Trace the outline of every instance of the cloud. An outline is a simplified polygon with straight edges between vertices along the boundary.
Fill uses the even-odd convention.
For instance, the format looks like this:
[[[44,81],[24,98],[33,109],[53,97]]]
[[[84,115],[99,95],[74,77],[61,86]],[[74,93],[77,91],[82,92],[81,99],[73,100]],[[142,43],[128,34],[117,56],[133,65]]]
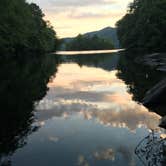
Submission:
[[[71,7],[72,5],[72,7],[85,6],[98,5],[115,4],[116,2],[116,0],[80,0],[82,1],[78,0],[49,0],[50,4],[50,5],[62,7],[67,6],[67,7]]]
[[[98,6],[113,5],[118,3],[118,1],[116,0],[80,0],[82,1],[78,0],[46,0],[48,1],[42,0],[27,0],[27,2],[31,3],[35,3],[39,5],[43,8],[47,10],[54,10],[59,11],[57,10],[58,8],[60,13],[60,10],[64,12],[64,10],[68,9],[70,10],[74,8],[86,7],[91,6]]]
[[[96,151],[93,155],[96,160],[110,160],[114,161],[115,159],[115,153],[112,148],[108,148],[110,149],[106,149],[101,151]]]
[[[136,130],[140,125],[140,127],[144,126],[150,129],[154,129],[158,127],[158,125],[160,117],[156,113],[150,112],[144,107],[143,106],[129,100],[130,99],[123,100],[123,103],[118,101],[122,99],[122,95],[119,99],[117,95],[116,96],[112,102],[107,109],[102,108],[100,102],[98,106],[97,103],[91,103],[84,100],[77,99],[73,100],[74,99],[67,100],[67,98],[63,100],[57,100],[55,103],[55,98],[51,99],[53,101],[44,99],[43,102],[39,103],[39,105],[37,108],[36,117],[41,121],[46,120],[55,116],[58,117],[65,117],[70,116],[70,115],[79,113],[83,115],[84,118],[88,120],[93,118],[97,120],[100,124],[113,127],[126,128],[127,128],[132,131]],[[87,98],[88,94],[84,97]]]
[[[48,140],[55,143],[59,141],[60,139],[61,138],[57,137],[53,136],[55,137],[51,137],[47,138],[50,139]]]
[[[64,100],[63,100],[56,102],[49,100],[44,99],[42,102],[40,102],[36,109],[37,110],[35,115],[39,122],[40,121],[45,121],[52,118],[53,117],[62,117],[66,118],[71,115],[75,113],[81,113],[81,110],[89,112],[87,111],[97,110],[97,106],[94,104],[92,104],[77,100],[78,101]]]
[[[122,15],[122,13],[116,12],[100,12],[102,11],[96,12],[92,12],[88,11],[90,12],[73,12],[68,14],[68,17],[74,19],[81,19],[96,18],[113,18],[118,17]]]
[[[29,2],[33,2],[38,4],[42,9],[45,14],[45,19],[50,21],[53,26],[57,32],[58,36],[61,37],[70,37],[75,36],[80,33],[84,33],[101,29],[105,27],[110,26],[114,27],[116,22],[124,15],[126,11],[127,5],[131,0],[122,0],[124,1],[118,0],[26,0]],[[64,28],[59,28],[59,27],[63,27]]]
[[[80,166],[90,166],[87,160],[83,155],[79,155],[78,158],[77,165]]]
[[[101,162],[102,161],[107,160],[105,161],[110,161],[114,162],[114,165],[116,165],[115,162],[116,164],[116,159],[117,159],[119,154],[121,154],[121,158],[122,156],[126,161],[127,159],[127,163],[131,166],[135,166],[136,165],[133,153],[135,147],[133,147],[130,143],[130,147],[129,147],[125,145],[125,147],[123,144],[123,146],[119,144],[117,148],[114,149],[110,148],[101,148],[97,150],[87,157],[83,155],[80,155],[78,158],[78,165],[81,166],[88,166],[90,165],[86,165],[89,161],[88,162],[87,158],[90,159],[88,158],[94,159],[92,160],[96,162],[95,163],[99,161]]]
[[[111,92],[109,92],[109,96],[106,92],[95,92],[81,91],[73,92],[68,89],[67,92],[60,95],[58,95],[57,94],[56,99],[71,100],[74,101],[74,100],[78,101],[82,100],[80,101],[91,102],[104,102],[108,101],[109,102],[111,101],[109,97],[110,94],[111,96]]]
[[[45,1],[41,0],[28,0],[28,2],[32,2],[36,3],[47,13],[57,15],[62,13],[63,14],[67,15],[68,17],[71,16],[71,18],[87,18],[102,17],[102,16],[106,17],[110,17],[112,13],[114,16],[114,12],[109,13],[105,13],[102,9],[103,6],[105,11],[108,10],[104,7],[106,7],[118,4],[120,2],[116,0],[80,0],[82,1],[76,0],[49,0]],[[91,12],[95,10],[96,10],[96,8],[98,12]],[[72,14],[75,13],[75,15]]]
[[[160,116],[159,116],[155,113],[150,112],[148,111],[142,106],[135,103],[135,104],[132,105],[128,104],[117,105],[118,108],[119,106],[119,111],[116,111],[110,108],[111,109],[106,109],[101,111],[99,110],[95,111],[87,112],[86,113],[91,115],[91,117],[97,118],[99,122],[100,123],[104,125],[116,127],[122,127],[130,129],[132,131],[133,131],[140,126],[142,127],[143,126],[148,128],[149,129],[154,129],[158,127]]]

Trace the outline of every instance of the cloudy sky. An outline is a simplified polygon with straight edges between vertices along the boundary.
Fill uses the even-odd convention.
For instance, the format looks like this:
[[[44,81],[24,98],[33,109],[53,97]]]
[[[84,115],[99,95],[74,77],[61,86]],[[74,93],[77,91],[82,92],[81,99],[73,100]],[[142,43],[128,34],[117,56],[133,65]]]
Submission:
[[[108,26],[115,26],[116,21],[120,19],[126,12],[126,11],[128,4],[133,0],[26,0],[29,2],[34,2],[38,4],[42,9],[46,16],[44,17],[48,20],[49,20],[54,27],[59,37],[69,37],[77,35],[79,33],[83,33],[87,32],[101,29]]]

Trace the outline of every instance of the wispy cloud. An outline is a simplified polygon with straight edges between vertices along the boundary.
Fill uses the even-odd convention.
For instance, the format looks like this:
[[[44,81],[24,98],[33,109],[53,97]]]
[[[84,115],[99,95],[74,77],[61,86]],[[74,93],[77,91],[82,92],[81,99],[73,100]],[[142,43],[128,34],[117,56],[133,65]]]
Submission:
[[[41,7],[44,12],[46,16],[45,19],[49,20],[54,27],[57,32],[58,36],[64,37],[68,37],[75,36],[80,33],[84,33],[86,32],[98,30],[108,26],[112,26],[114,27],[116,22],[125,14],[128,3],[132,1],[133,0],[27,0],[28,2],[32,2],[36,3]],[[64,28],[59,28],[59,27],[63,27]]]
[[[115,0],[80,0],[82,1],[78,0],[48,0],[48,5],[49,3],[52,7],[52,5],[55,6],[53,5],[57,6],[62,7],[66,6],[69,7],[73,6],[71,7],[86,6],[96,5],[100,5],[103,4],[101,5],[112,4],[117,3],[117,1]],[[33,0],[36,1],[38,2],[40,0]],[[42,0],[40,1],[44,3]],[[28,0],[31,1],[32,1],[32,0]]]
[[[92,12],[88,11],[90,12],[73,12],[68,15],[68,17],[72,18],[73,19],[86,19],[99,18],[97,19],[104,18],[113,18],[121,16],[122,13],[116,12],[110,12],[112,11],[108,12],[102,12],[104,13],[100,12]]]

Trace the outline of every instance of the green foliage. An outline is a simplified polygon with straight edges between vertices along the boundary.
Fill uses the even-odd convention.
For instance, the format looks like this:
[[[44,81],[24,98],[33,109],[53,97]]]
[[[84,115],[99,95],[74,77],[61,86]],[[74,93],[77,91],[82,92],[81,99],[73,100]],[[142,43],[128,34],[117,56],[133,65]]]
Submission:
[[[122,47],[132,49],[140,49],[146,52],[162,51],[166,51],[166,30],[165,32],[166,26],[166,1],[164,0],[134,0],[134,2],[129,5],[129,9],[127,14],[118,22],[117,23],[118,30],[118,34]]]
[[[111,41],[101,38],[100,38],[96,35],[95,35],[91,37],[87,36],[89,37],[84,36],[80,34],[70,42],[69,41],[66,45],[66,50],[80,51],[81,50],[100,50],[113,49],[114,47]]]
[[[54,31],[52,26],[47,22],[42,19],[44,15],[39,7],[35,4],[34,3],[30,4],[26,3],[25,0],[1,0],[0,5],[0,12],[1,10],[0,20],[1,24],[0,25],[0,52],[3,53],[15,53],[19,51],[20,50],[40,51],[47,52],[55,50],[56,42],[56,35]]]

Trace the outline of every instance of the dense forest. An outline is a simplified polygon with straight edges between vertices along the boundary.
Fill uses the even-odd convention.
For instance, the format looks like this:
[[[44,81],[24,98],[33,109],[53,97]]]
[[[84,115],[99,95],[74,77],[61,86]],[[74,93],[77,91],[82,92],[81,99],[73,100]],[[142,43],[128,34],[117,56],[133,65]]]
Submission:
[[[0,25],[0,50],[1,54],[16,53],[17,53],[21,50],[22,51],[34,51],[49,52],[55,50],[57,43],[56,33],[55,32],[49,22],[48,22],[43,19],[44,15],[41,10],[37,5],[33,3],[29,4],[24,0],[1,0],[0,5],[0,12],[1,10],[0,20],[1,24]]]
[[[84,36],[80,34],[71,41],[66,44],[66,48],[64,48],[68,51],[72,50],[73,51],[90,50],[102,50],[113,49],[114,47],[114,45],[113,45],[111,40],[107,40],[99,37],[97,35],[91,36],[93,37],[88,36]]]
[[[140,50],[146,52],[162,51],[166,51],[166,39],[165,41],[166,35],[166,1],[164,0],[134,0],[134,2],[129,5],[128,13],[119,21],[117,22],[118,34],[121,44],[122,47],[130,49],[135,49]]]

